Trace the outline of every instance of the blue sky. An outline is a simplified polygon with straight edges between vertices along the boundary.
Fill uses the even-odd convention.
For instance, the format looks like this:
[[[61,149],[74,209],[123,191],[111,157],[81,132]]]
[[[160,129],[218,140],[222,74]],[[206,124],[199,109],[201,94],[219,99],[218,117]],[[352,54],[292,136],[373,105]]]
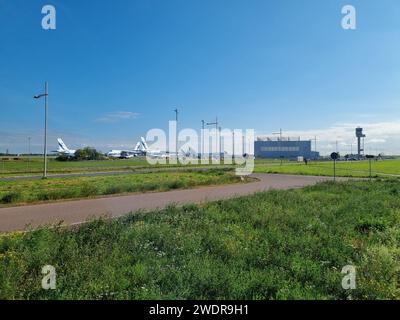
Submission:
[[[33,100],[31,96],[41,92],[44,80],[49,82],[49,114],[50,146],[55,147],[55,137],[60,135],[71,148],[90,144],[106,151],[112,147],[133,147],[139,137],[152,128],[166,128],[168,120],[174,117],[173,110],[176,105],[181,110],[180,119],[182,127],[199,128],[201,119],[210,120],[218,116],[224,128],[254,128],[258,134],[269,134],[282,128],[287,135],[319,136],[321,152],[332,150],[332,142],[338,139],[343,148],[353,141],[353,126],[364,125],[370,146],[385,152],[400,152],[400,2],[396,0],[345,0],[168,0],[126,0],[104,1],[86,0],[50,1],[0,0],[0,151],[26,152],[28,135],[32,137],[33,151],[40,152],[43,121],[42,102]],[[41,7],[47,4],[55,5],[57,12],[57,30],[46,31],[41,28]],[[342,30],[341,25],[341,8],[348,3],[356,7],[357,13],[357,30]]]

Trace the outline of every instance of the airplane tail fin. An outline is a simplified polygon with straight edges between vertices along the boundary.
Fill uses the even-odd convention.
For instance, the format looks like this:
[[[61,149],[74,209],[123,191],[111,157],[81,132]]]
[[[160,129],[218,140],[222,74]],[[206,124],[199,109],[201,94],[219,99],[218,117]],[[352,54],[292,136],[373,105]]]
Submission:
[[[145,151],[148,151],[149,149],[149,148],[144,138],[145,137],[141,137],[142,146],[143,146]]]
[[[137,142],[136,147],[135,145],[134,151],[139,151],[141,146],[141,142]]]
[[[65,144],[61,138],[58,138],[57,140],[58,142],[59,150],[64,151],[69,151],[69,149]]]

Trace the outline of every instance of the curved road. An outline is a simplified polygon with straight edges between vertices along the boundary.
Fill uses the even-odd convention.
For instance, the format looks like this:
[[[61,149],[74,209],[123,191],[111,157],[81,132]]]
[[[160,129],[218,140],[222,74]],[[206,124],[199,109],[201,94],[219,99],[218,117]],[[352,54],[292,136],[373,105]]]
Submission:
[[[46,224],[52,224],[62,221],[67,224],[76,224],[83,223],[89,218],[104,216],[115,217],[140,210],[152,210],[164,207],[172,203],[177,204],[198,203],[215,200],[225,199],[241,195],[245,195],[270,189],[287,189],[307,186],[333,179],[328,177],[281,175],[259,174],[251,175],[259,180],[255,182],[242,184],[201,187],[195,189],[177,190],[164,192],[148,193],[79,200],[75,200],[42,204],[13,207],[0,208],[0,231],[5,231],[26,230],[28,225],[34,228]]]

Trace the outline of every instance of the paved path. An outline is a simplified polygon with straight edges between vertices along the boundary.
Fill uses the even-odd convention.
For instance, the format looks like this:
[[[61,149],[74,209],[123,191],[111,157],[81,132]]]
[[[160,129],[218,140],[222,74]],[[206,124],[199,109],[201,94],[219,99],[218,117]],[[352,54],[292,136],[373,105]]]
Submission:
[[[236,196],[249,194],[270,189],[285,189],[308,186],[323,181],[332,179],[328,177],[300,176],[285,175],[254,174],[252,176],[260,180],[259,181],[250,183],[203,187],[194,189],[178,190],[163,192],[139,194],[82,200],[76,200],[16,207],[0,208],[0,231],[7,231],[24,230],[27,226],[36,227],[45,224],[49,224],[63,221],[67,224],[78,224],[84,222],[89,218],[103,216],[117,217],[132,212],[140,210],[151,210],[164,207],[169,204],[173,203],[178,204],[195,203],[230,198]]]

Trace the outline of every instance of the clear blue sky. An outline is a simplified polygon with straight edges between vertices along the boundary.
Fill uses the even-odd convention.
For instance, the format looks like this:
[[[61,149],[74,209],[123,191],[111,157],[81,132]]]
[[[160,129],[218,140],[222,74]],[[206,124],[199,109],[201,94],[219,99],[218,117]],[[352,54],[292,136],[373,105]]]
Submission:
[[[165,128],[175,106],[181,108],[181,126],[199,129],[201,119],[210,120],[218,115],[224,128],[253,128],[259,133],[267,134],[282,127],[286,131],[312,133],[335,127],[345,123],[375,126],[378,140],[395,143],[396,123],[400,124],[400,2],[396,0],[294,0],[122,0],[106,1],[84,0],[52,1],[0,0],[0,153],[7,148],[15,152],[26,152],[27,136],[31,134],[34,151],[40,151],[43,115],[42,102],[32,100],[32,96],[41,92],[44,80],[49,81],[50,95],[49,127],[52,139],[50,145],[55,147],[54,137],[61,134],[72,148],[88,143],[104,149],[114,145],[133,146],[139,137],[152,128]],[[350,3],[357,8],[357,31],[346,31],[341,28],[341,7]],[[41,7],[50,3],[57,8],[57,30],[46,31],[41,28]],[[391,126],[393,130],[379,132],[379,124]]]

